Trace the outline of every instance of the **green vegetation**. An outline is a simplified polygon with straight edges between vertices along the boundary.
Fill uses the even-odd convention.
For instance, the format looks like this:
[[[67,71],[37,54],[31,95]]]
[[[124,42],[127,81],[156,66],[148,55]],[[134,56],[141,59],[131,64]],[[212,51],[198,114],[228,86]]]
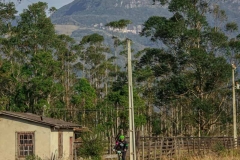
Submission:
[[[28,156],[24,159],[27,160],[42,160],[39,156],[33,155],[32,156]]]
[[[120,128],[126,133],[128,129],[128,86],[126,49],[126,39],[122,39],[118,33],[112,33],[110,43],[105,43],[105,37],[99,33],[87,34],[78,41],[67,35],[56,35],[51,19],[46,16],[47,4],[42,2],[31,4],[20,16],[20,20],[16,26],[12,26],[10,22],[14,19],[15,7],[13,3],[0,3],[0,25],[2,29],[0,33],[1,50],[0,69],[0,109],[5,110],[25,112],[31,112],[37,114],[42,114],[44,105],[46,116],[72,121],[96,130],[105,140],[117,135]],[[140,36],[148,38],[150,43],[161,42],[164,47],[152,48],[146,48],[142,50],[133,50],[133,81],[134,87],[133,91],[136,131],[144,131],[144,135],[177,136],[191,135],[196,136],[232,136],[232,91],[228,88],[231,81],[231,63],[239,64],[240,36],[231,37],[238,34],[238,27],[236,22],[226,22],[227,14],[216,5],[212,8],[213,12],[209,10],[207,2],[198,0],[193,1],[187,0],[173,0],[171,1],[161,1],[167,4],[171,16],[150,16],[144,23]],[[89,145],[80,152],[88,157],[89,148],[94,147],[98,153],[90,153],[99,157],[100,151],[100,141],[96,145],[91,143],[94,139],[98,142],[98,138],[91,137],[84,142]],[[106,24],[106,26],[121,29],[130,24],[131,20],[120,19]],[[212,26],[208,24],[207,15],[214,17],[216,23]],[[226,32],[222,30],[221,24],[225,25]],[[215,148],[221,151],[221,146]],[[51,12],[56,11],[52,7]],[[240,91],[236,91],[237,97]]]
[[[104,146],[103,139],[99,134],[95,133],[86,133],[81,137],[82,139],[82,145],[79,149],[78,151],[78,155],[84,158],[88,158],[92,160],[101,160],[102,155],[105,150],[105,147],[107,146]]]
[[[224,145],[218,142],[214,143],[216,144],[213,144],[212,149],[213,152],[220,156],[225,153],[227,153],[227,150]]]

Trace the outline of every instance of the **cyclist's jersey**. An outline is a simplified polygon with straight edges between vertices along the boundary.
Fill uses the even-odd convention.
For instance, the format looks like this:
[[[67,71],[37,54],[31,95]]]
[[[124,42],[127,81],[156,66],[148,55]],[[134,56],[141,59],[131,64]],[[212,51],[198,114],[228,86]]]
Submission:
[[[117,141],[115,147],[113,148],[120,151],[124,151],[125,148],[127,151],[128,147],[128,143],[124,140],[125,141]]]

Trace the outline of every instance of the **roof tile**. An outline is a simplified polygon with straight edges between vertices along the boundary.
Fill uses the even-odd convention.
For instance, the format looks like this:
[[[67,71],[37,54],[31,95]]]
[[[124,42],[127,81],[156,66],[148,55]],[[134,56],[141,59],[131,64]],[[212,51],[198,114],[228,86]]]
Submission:
[[[46,125],[55,127],[60,128],[69,128],[82,127],[79,125],[74,123],[68,122],[58,119],[51,118],[37,115],[35,114],[30,113],[14,112],[5,111],[1,111],[0,114],[1,115],[3,115],[17,118],[22,119],[23,119],[37,123],[45,124]]]

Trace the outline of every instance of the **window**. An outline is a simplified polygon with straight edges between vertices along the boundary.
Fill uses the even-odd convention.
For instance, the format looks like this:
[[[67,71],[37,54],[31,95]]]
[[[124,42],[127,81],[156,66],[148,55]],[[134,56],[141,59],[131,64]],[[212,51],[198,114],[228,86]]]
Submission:
[[[24,157],[29,155],[33,155],[34,153],[34,132],[18,132],[17,135],[17,143],[18,157]]]

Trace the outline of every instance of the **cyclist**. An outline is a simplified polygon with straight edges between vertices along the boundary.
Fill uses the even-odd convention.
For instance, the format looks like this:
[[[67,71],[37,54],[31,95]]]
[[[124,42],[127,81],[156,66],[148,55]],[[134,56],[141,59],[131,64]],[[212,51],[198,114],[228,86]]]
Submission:
[[[113,149],[115,151],[121,151],[122,155],[122,160],[126,160],[126,153],[128,148],[128,144],[126,140],[125,139],[124,135],[121,135],[118,140],[117,140],[115,145]]]

